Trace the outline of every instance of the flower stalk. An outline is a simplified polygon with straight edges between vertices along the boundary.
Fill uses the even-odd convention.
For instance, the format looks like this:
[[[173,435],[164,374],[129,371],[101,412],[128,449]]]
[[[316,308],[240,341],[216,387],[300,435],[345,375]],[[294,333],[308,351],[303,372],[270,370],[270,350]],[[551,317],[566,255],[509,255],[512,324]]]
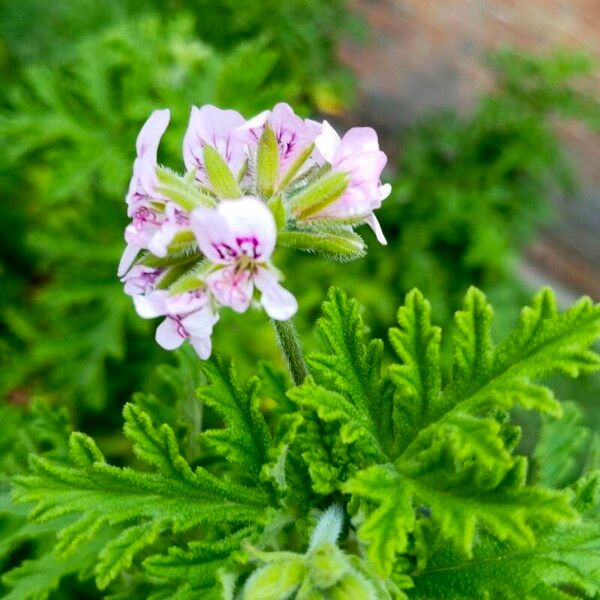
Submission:
[[[271,322],[275,330],[278,343],[283,357],[291,373],[293,382],[297,386],[301,385],[308,375],[308,369],[297,330],[292,320],[283,321],[271,319]]]

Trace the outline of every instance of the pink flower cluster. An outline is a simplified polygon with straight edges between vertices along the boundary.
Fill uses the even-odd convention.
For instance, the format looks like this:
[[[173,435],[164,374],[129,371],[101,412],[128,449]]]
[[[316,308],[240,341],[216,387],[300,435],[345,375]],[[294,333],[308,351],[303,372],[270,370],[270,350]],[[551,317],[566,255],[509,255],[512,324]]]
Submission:
[[[277,143],[277,173],[273,182],[274,192],[285,203],[289,188],[296,191],[310,184],[319,173],[343,172],[348,176],[348,185],[332,202],[310,215],[310,219],[370,224],[381,244],[386,241],[373,213],[390,192],[390,185],[381,185],[380,176],[386,162],[386,155],[380,151],[375,131],[369,128],[353,128],[340,138],[330,125],[300,118],[287,104],[281,103],[247,121],[238,112],[210,106],[193,107],[183,143],[183,159],[187,173],[179,179],[199,192],[203,201],[198,203],[192,195],[188,204],[161,184],[157,159],[158,144],[169,123],[169,110],[154,111],[139,133],[132,177],[126,200],[131,221],[125,230],[126,247],[118,269],[126,293],[132,297],[138,314],[144,318],[165,317],[156,332],[156,340],[164,349],[175,349],[188,339],[202,359],[211,354],[211,334],[222,306],[244,313],[256,299],[272,319],[288,320],[297,312],[297,301],[280,283],[281,275],[271,262],[279,230],[268,198],[263,197],[257,187],[258,156],[265,128],[269,127]],[[206,152],[207,146],[216,152],[239,193],[225,195],[211,174]]]

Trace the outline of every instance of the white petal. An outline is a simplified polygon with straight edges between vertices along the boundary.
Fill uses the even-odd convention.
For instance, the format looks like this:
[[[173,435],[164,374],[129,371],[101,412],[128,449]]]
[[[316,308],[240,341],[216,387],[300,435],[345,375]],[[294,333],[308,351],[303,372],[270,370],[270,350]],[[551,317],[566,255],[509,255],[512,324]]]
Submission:
[[[158,344],[163,348],[167,350],[173,350],[179,347],[184,341],[186,337],[182,335],[178,328],[179,328],[179,324],[174,319],[167,317],[158,327],[156,331],[155,338]]]
[[[254,117],[250,119],[244,124],[239,127],[240,130],[246,130],[258,128],[264,126],[268,119],[271,113],[269,110],[265,110]]]
[[[380,200],[382,201],[386,199],[390,195],[392,190],[392,186],[388,183],[381,185],[379,189],[380,195]]]
[[[338,149],[340,145],[341,141],[340,137],[327,121],[323,121],[321,133],[315,138],[315,145],[317,149],[328,163],[333,163]]]
[[[163,290],[158,290],[146,295],[142,295],[134,296],[133,299],[135,308],[138,315],[143,318],[153,318],[167,314],[165,303],[167,292]]]
[[[257,242],[256,250],[257,256],[249,256],[261,262],[267,261],[271,256],[275,246],[277,231],[273,214],[264,202],[254,197],[249,196],[236,200],[221,201],[216,208],[225,220],[229,231],[237,246],[243,250],[246,244],[245,240],[252,240]]]
[[[147,246],[148,250],[157,257],[165,257],[168,252],[168,247],[171,243],[178,232],[183,230],[183,228],[170,221],[169,221],[162,224],[156,231],[148,241]]]
[[[225,306],[231,307],[235,311],[241,313],[247,310],[252,299],[253,289],[252,279],[247,271],[236,272],[235,267],[225,267],[212,273],[207,277],[206,281],[212,293],[219,303]]]
[[[288,320],[297,312],[298,306],[296,299],[292,294],[278,283],[276,275],[270,270],[265,268],[259,268],[253,278],[256,286],[262,293],[261,298],[261,303],[267,313],[272,319],[279,320]]]
[[[137,256],[140,250],[139,246],[131,244],[127,244],[119,263],[117,274],[121,278],[129,269],[131,265]]]
[[[379,243],[383,245],[387,245],[387,241],[384,235],[381,227],[379,222],[373,212],[367,217],[366,222],[371,228],[375,234],[377,239]]]
[[[210,208],[198,207],[191,213],[191,226],[201,251],[210,261],[219,264],[227,264],[232,262],[236,258],[228,252],[227,248],[233,249],[235,245],[235,240],[229,228],[228,224],[217,208]]]
[[[211,335],[214,325],[219,321],[219,315],[213,312],[209,305],[188,315],[181,320],[182,324],[191,337],[208,337]]]
[[[206,360],[210,357],[212,350],[212,342],[210,336],[204,337],[198,337],[192,336],[190,339],[190,343],[194,348],[198,355],[202,360]]]
[[[276,236],[276,226],[273,215],[264,202],[256,198],[248,196],[237,200],[223,200],[213,209],[201,207],[195,209],[192,214],[191,225],[201,250],[211,261],[221,265],[231,263],[244,254],[259,262],[265,262],[270,258],[275,246]]]

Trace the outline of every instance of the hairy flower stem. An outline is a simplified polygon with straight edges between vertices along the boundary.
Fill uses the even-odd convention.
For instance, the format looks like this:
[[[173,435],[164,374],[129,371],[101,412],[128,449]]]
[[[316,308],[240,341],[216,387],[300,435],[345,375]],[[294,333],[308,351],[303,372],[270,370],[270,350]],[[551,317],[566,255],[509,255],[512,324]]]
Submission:
[[[272,320],[273,326],[277,335],[278,343],[285,361],[291,373],[295,385],[301,385],[308,374],[308,369],[304,357],[304,355],[296,328],[291,320],[284,321]]]

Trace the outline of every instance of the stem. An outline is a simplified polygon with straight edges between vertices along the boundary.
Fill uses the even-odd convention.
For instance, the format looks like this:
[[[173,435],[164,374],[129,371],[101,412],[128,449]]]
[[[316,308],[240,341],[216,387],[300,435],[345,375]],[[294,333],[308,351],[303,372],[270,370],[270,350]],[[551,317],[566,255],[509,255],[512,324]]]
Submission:
[[[298,386],[304,381],[308,374],[308,369],[304,357],[298,334],[292,320],[285,321],[271,320],[276,333],[279,346],[285,361],[291,373],[294,384]]]

